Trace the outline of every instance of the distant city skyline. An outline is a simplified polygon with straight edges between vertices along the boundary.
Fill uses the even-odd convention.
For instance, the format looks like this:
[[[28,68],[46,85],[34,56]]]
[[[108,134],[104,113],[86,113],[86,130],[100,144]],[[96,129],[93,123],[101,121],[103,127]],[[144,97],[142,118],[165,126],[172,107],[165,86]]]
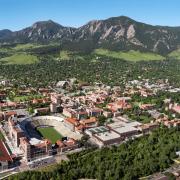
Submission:
[[[22,29],[31,25],[35,22],[39,21],[52,20],[64,26],[79,27],[91,20],[108,19],[106,18],[120,16],[122,15],[127,16],[137,21],[143,22],[149,24],[155,25],[172,26],[180,26],[179,17],[180,17],[180,13],[179,9],[180,5],[180,0],[90,0],[38,0],[0,0],[0,29],[9,29],[14,31]]]

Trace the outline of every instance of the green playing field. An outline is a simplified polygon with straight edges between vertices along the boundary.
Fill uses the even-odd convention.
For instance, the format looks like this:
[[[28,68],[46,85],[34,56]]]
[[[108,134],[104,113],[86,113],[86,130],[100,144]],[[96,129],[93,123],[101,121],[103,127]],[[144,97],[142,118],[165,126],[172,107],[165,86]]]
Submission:
[[[47,139],[51,140],[52,143],[54,143],[58,140],[62,138],[63,136],[52,127],[42,127],[44,128],[40,127],[38,128],[37,129],[42,136]]]

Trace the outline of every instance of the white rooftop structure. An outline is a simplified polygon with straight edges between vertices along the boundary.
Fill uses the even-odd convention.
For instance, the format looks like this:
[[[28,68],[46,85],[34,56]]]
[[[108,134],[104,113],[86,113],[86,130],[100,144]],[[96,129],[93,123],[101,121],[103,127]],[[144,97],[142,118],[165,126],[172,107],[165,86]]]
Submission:
[[[108,131],[110,130],[106,127],[104,126],[100,126],[98,127],[90,128],[86,130],[86,133],[89,134],[96,134],[103,133]]]
[[[111,140],[122,137],[117,133],[104,126],[100,126],[98,127],[91,128],[86,130],[86,133],[91,136],[91,135],[95,135],[96,137],[102,141],[107,141]]]
[[[118,133],[120,133],[120,134],[129,132],[134,131],[138,131],[138,129],[134,127],[130,126],[123,126],[121,127],[113,129]]]
[[[31,138],[29,142],[30,142],[31,145],[36,145],[42,143],[43,143],[43,141],[36,138]]]
[[[133,127],[141,125],[142,123],[135,121],[130,121],[123,117],[115,117],[117,118],[113,118],[113,123],[107,125],[110,127],[114,129],[122,127]]]
[[[121,136],[115,132],[113,131],[107,131],[105,132],[100,133],[95,135],[103,141],[113,140],[114,139],[122,137]]]
[[[110,124],[108,124],[109,127],[118,133],[122,134],[123,133],[135,131],[139,130],[137,129],[137,125],[138,126],[142,124],[142,123],[135,121],[130,121],[122,117],[116,117],[118,118],[113,118],[113,120],[114,122]]]
[[[59,81],[56,85],[56,87],[62,87],[66,84],[70,84],[69,83],[68,81]]]

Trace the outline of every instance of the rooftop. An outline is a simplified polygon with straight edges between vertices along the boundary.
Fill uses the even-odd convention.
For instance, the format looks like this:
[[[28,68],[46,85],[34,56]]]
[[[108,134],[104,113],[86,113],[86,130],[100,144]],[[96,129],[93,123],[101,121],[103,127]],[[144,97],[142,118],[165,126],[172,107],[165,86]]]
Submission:
[[[130,132],[133,131],[137,131],[137,128],[130,126],[123,126],[121,127],[113,129],[116,131],[116,132],[121,134],[122,133]]]
[[[88,131],[92,133],[93,134],[103,133],[109,131],[109,129],[107,127],[103,126],[98,126],[100,127],[91,128],[86,131]]]
[[[5,114],[7,116],[17,115],[17,112],[15,111],[6,111]]]
[[[31,138],[29,142],[30,142],[31,145],[37,145],[44,142],[44,141],[34,138]]]
[[[76,118],[67,118],[64,120],[72,124],[77,124],[78,122]]]
[[[85,124],[93,123],[97,122],[96,118],[94,117],[92,117],[89,119],[80,120],[80,123]]]
[[[103,141],[106,141],[118,138],[122,137],[120,135],[113,131],[105,131],[107,132],[102,132],[95,135],[95,136]]]

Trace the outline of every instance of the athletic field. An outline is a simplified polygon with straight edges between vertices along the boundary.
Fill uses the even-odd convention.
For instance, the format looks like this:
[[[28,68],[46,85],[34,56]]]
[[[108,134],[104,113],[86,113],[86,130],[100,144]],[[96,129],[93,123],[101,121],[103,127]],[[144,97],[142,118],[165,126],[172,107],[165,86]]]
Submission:
[[[37,128],[37,129],[42,136],[43,137],[46,139],[48,139],[53,143],[54,143],[58,140],[62,138],[63,136],[52,127],[42,127],[44,128],[41,127]]]

